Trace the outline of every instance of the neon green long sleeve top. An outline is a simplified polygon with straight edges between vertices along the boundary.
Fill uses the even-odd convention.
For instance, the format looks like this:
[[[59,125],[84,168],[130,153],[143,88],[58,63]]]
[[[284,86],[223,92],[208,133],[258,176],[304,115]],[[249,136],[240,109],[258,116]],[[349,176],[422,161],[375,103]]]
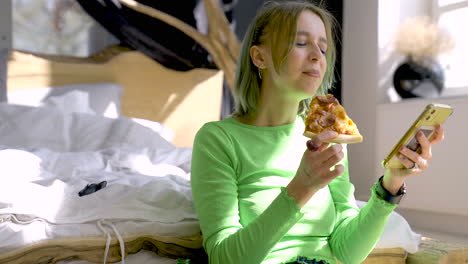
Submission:
[[[301,256],[334,264],[339,260],[345,264],[360,264],[372,250],[379,238],[392,211],[396,206],[381,200],[372,187],[370,200],[361,210],[357,207],[354,195],[354,187],[350,181],[346,156],[341,162],[345,167],[344,173],[314,195],[304,207],[300,208],[288,194],[285,188],[296,173],[308,139],[303,136],[304,126],[302,119],[298,117],[294,123],[272,127],[259,127],[243,124],[230,117],[221,121],[207,123],[198,132],[194,141],[191,172],[192,193],[203,237],[203,245],[209,257],[209,264],[277,264],[292,261]]]

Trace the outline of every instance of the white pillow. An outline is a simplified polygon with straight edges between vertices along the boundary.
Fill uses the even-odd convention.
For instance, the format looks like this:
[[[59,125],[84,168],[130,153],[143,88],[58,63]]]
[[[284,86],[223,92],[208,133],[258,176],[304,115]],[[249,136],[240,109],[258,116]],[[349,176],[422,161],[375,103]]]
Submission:
[[[80,98],[84,99],[83,95],[87,95],[89,102],[89,107],[95,114],[111,118],[119,117],[121,112],[121,96],[123,89],[120,85],[113,83],[94,83],[92,84],[79,84],[51,87],[42,87],[8,91],[8,102],[14,104],[32,106],[41,106],[46,105],[63,106],[67,107],[66,112],[88,112],[83,110],[83,101],[71,103],[70,96],[66,94],[75,91],[80,91]]]
[[[174,133],[171,130],[171,129],[162,124],[161,123],[145,119],[136,118],[132,118],[130,119],[137,123],[150,129],[159,134],[165,139],[169,142],[173,142],[172,141],[174,137]]]
[[[177,153],[176,147],[161,136],[157,131],[141,125],[126,117],[120,117],[115,119],[82,113],[66,113],[55,107],[34,107],[0,103],[0,145],[9,148],[29,149],[44,148],[59,152],[83,152],[96,151],[113,148],[119,148],[127,150],[140,150],[146,152],[153,163],[163,162],[180,165],[179,155],[172,156],[167,153]],[[182,157],[184,163],[187,157]]]
[[[397,248],[397,247],[405,249],[408,253],[417,253],[421,239],[421,235],[413,232],[409,224],[404,217],[397,213],[398,212],[393,211],[375,248]],[[367,203],[363,201],[357,201],[358,208],[361,208]]]
[[[90,105],[89,98],[89,93],[78,90],[74,90],[60,96],[52,96],[46,99],[43,104],[45,106],[54,107],[60,109],[64,113],[78,113],[97,114],[91,109]]]

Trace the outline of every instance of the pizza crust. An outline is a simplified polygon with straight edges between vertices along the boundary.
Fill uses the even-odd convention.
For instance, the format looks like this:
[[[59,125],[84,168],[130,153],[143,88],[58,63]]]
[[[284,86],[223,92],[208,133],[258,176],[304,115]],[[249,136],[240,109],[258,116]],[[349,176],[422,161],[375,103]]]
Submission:
[[[340,134],[336,137],[328,140],[326,140],[323,142],[329,143],[348,144],[359,143],[363,141],[363,136],[359,134],[353,135],[348,135]],[[314,138],[317,134],[314,133],[309,131],[306,131],[302,134],[305,136],[309,138]]]

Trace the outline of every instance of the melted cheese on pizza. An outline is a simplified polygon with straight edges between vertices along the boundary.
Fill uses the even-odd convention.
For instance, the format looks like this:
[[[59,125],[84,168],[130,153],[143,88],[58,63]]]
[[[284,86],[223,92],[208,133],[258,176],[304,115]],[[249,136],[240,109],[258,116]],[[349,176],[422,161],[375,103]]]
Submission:
[[[310,105],[309,114],[306,119],[306,130],[311,132],[317,134],[325,130],[334,130],[340,134],[351,135],[358,135],[359,133],[358,129],[354,122],[350,119],[346,113],[344,108],[339,103],[337,99],[333,95],[329,94],[325,96],[317,96],[311,101]]]

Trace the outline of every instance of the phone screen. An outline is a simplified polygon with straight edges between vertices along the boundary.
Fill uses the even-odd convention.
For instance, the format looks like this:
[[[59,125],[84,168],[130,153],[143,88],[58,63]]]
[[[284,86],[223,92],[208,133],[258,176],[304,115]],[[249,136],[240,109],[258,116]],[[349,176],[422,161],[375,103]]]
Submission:
[[[418,141],[417,142],[416,134],[410,141],[407,145],[407,147],[413,151],[419,151],[420,145]],[[427,128],[420,128],[419,131],[422,131],[426,137],[430,137],[429,136],[432,132],[434,128],[429,128],[425,127]]]

